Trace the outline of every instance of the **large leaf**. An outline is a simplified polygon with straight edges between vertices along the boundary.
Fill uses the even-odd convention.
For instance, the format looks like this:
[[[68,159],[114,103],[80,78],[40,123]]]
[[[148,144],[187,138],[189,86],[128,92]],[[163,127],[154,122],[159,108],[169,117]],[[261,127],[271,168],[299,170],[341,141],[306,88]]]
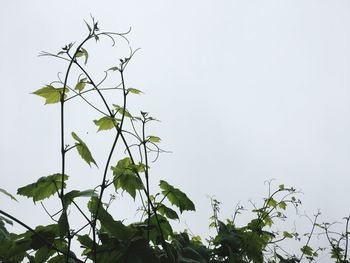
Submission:
[[[75,144],[78,152],[84,161],[85,160],[91,167],[91,163],[95,164],[97,167],[97,165],[93,157],[92,156],[90,151],[86,144],[75,134],[77,133],[72,132],[71,134],[73,138],[77,141]]]
[[[96,196],[93,196],[90,200],[88,204],[88,208],[90,212],[94,215],[96,215],[97,207],[98,209],[97,218],[100,222],[101,224],[101,228],[106,231],[111,235],[116,238],[122,240],[126,240],[130,239],[133,235],[135,231],[130,227],[125,226],[121,221],[115,221],[111,215],[104,209],[102,204]]]
[[[162,190],[162,194],[170,201],[170,203],[178,207],[179,208],[181,213],[185,210],[188,210],[195,211],[195,206],[191,200],[187,197],[187,195],[177,188],[174,187],[169,184],[165,181],[161,180],[159,185]]]
[[[28,185],[20,188],[17,190],[17,194],[25,196],[30,197],[32,198],[34,202],[42,200],[46,198],[48,198],[54,194],[62,188],[62,175],[57,173],[58,174],[55,174],[44,177],[39,178],[37,182]],[[64,181],[68,179],[68,175],[64,175]],[[63,188],[65,188],[65,182],[63,182]]]
[[[105,116],[97,120],[94,120],[94,123],[99,127],[98,130],[98,131],[114,129],[113,128],[118,124],[117,120],[108,116]]]
[[[56,88],[51,85],[47,85],[47,86],[33,92],[33,94],[40,96],[44,98],[45,98],[45,104],[52,104],[60,102],[62,93],[63,93],[63,88]],[[66,93],[69,91],[66,87],[65,92]],[[65,97],[66,99],[66,94]]]
[[[17,199],[15,197],[5,190],[1,188],[0,189],[0,193],[2,193],[6,195],[12,199],[13,200],[17,201]]]
[[[52,255],[56,253],[55,250],[51,249],[46,246],[44,246],[37,250],[36,254],[35,255],[35,262],[38,263],[43,263],[47,262],[47,261]]]
[[[131,159],[127,157],[119,161],[118,162],[117,166],[110,168],[113,170],[114,178],[114,184],[116,191],[120,188],[126,191],[135,199],[136,194],[136,190],[144,189],[143,188],[143,184],[141,180],[137,175],[136,171],[140,170],[138,165],[133,165]]]
[[[147,218],[144,222],[144,224],[150,225],[149,235],[150,237],[150,241],[151,239],[154,244],[160,244],[162,243],[162,239],[161,234],[163,234],[164,239],[167,240],[171,235],[172,237],[173,232],[172,228],[168,220],[163,216],[159,214],[155,215],[152,215],[150,218],[149,223]],[[161,231],[159,228],[160,225]]]

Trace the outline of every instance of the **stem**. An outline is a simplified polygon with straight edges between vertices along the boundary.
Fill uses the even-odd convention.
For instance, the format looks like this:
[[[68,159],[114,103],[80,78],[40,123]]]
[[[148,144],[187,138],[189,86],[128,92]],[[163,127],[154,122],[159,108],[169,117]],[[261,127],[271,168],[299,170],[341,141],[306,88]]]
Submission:
[[[320,212],[319,212],[315,215],[313,225],[310,233],[308,237],[308,239],[305,246],[308,246],[314,231],[316,225],[317,219],[320,214]],[[303,251],[302,254],[300,257],[299,261],[300,263],[305,253]]]
[[[145,160],[145,169],[146,187],[148,200],[151,199],[149,198],[150,196],[149,180],[148,165],[148,157],[146,145],[147,141],[146,142],[145,131],[145,126],[146,120],[144,116],[144,119],[142,123],[142,134],[143,138],[142,142],[144,150]],[[148,243],[150,239],[150,221],[151,213],[150,206],[150,202],[148,201],[147,204],[148,224],[147,233]]]
[[[60,117],[61,129],[61,190],[60,197],[63,210],[64,208],[65,210],[64,195],[64,187],[65,165],[65,155],[66,153],[64,135],[65,135],[64,122],[64,111],[65,95],[68,79],[69,74],[72,66],[77,54],[81,48],[85,43],[87,41],[91,38],[91,37],[90,33],[79,45],[74,53],[73,57],[70,57],[71,59],[67,68],[63,85],[63,91],[61,95],[60,105],[61,105]],[[70,232],[68,229],[68,231],[67,238],[68,242],[66,258],[66,263],[68,263],[69,259],[69,255],[71,243],[71,237]],[[66,218],[66,221],[68,225],[69,230],[69,222],[67,213],[64,213]],[[68,50],[67,53],[68,55]]]
[[[120,123],[120,127],[116,126],[117,132],[116,136],[111,149],[106,163],[102,181],[100,194],[98,200],[96,211],[93,220],[93,228],[92,226],[93,234],[93,241],[94,241],[93,245],[94,261],[96,263],[97,261],[96,246],[96,226],[98,215],[99,209],[102,203],[102,199],[104,191],[106,188],[106,178],[110,162],[116,145],[122,130],[123,123],[125,118],[126,100],[127,95],[125,85],[123,73],[122,69],[120,72],[121,74],[123,93],[123,113],[122,118]],[[111,117],[113,117],[113,114],[106,101],[103,95],[99,90],[90,77],[86,72],[87,76],[98,92],[100,96],[105,104],[109,112]]]

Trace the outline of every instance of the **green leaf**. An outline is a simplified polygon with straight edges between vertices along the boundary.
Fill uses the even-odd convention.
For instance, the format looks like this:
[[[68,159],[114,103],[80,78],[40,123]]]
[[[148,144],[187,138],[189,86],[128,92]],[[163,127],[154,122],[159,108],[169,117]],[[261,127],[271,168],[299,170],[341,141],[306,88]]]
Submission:
[[[91,153],[86,144],[73,132],[71,134],[73,138],[74,139],[79,143],[75,143],[76,147],[78,152],[84,161],[85,160],[91,167],[91,163],[95,164],[97,167],[97,165],[91,154]]]
[[[78,57],[76,58],[84,56],[85,58],[84,64],[86,65],[88,60],[89,55],[86,49],[82,48],[76,53],[75,57]]]
[[[97,120],[94,120],[95,125],[99,126],[98,131],[114,129],[113,128],[118,125],[118,123],[115,119],[108,116],[105,116]]]
[[[66,210],[63,210],[59,219],[58,222],[59,233],[61,238],[66,237],[69,232],[69,223],[68,223]]]
[[[99,201],[98,197],[94,196],[90,199],[90,200],[88,204],[88,208],[90,212],[94,215],[96,214],[97,208],[98,207],[97,219],[100,221],[102,229],[106,230],[107,232],[116,238],[122,240],[126,240],[130,239],[130,237],[134,235],[135,231],[135,230],[131,228],[126,226],[120,221],[115,221],[111,215],[104,209],[102,203],[98,206]]]
[[[53,249],[50,249],[46,246],[44,246],[37,250],[37,251],[35,255],[35,262],[38,263],[45,263],[52,255],[56,253]]]
[[[34,202],[42,200],[46,198],[48,198],[54,194],[62,188],[62,177],[59,173],[48,176],[39,178],[37,182],[28,185],[20,188],[17,190],[17,194],[29,197],[32,197]],[[68,180],[68,175],[64,175],[64,181]],[[67,185],[63,182],[63,189]]]
[[[181,213],[185,210],[188,210],[195,211],[195,206],[191,200],[187,197],[187,195],[178,189],[172,186],[165,181],[161,180],[159,185],[162,190],[162,194],[170,201],[170,203],[178,207],[179,208]]]
[[[276,207],[277,206],[277,202],[272,198],[270,197],[267,202],[267,206],[272,207]]]
[[[302,253],[303,253],[308,256],[312,256],[313,254],[313,249],[310,247],[306,245],[304,246],[300,249]]]
[[[128,88],[127,91],[132,93],[135,94],[139,94],[143,93],[143,92],[137,89],[133,88]]]
[[[156,136],[148,136],[148,140],[155,143],[159,143],[161,140],[162,139]]]
[[[172,209],[168,207],[163,204],[158,204],[157,207],[157,211],[162,215],[170,219],[179,219],[179,217],[177,213]]]
[[[293,235],[286,231],[283,232],[283,237],[288,238],[293,238]]]
[[[136,195],[136,190],[144,189],[143,188],[143,184],[141,180],[137,175],[136,171],[139,171],[139,166],[137,165],[132,164],[132,163],[131,159],[127,157],[119,161],[118,160],[117,166],[110,168],[113,170],[114,178],[114,184],[116,191],[120,188],[126,191],[135,199]]]
[[[48,85],[31,93],[42,97],[46,99],[45,104],[52,104],[60,102],[62,93],[63,93],[63,88],[55,88],[51,85]],[[65,97],[63,98],[66,98],[66,93],[69,91],[66,87],[65,92]]]
[[[82,78],[82,80],[81,78],[77,84],[76,83],[75,90],[78,90],[80,92],[85,88],[86,84],[86,82],[87,78]]]
[[[279,207],[280,208],[284,210],[286,210],[287,205],[286,202],[282,201],[281,202],[280,201],[278,205]]]
[[[83,248],[93,248],[93,241],[87,234],[85,235],[78,235],[78,238],[77,238],[80,243],[81,244]]]
[[[162,231],[165,240],[167,240],[173,233],[172,227],[171,226],[168,220],[163,216],[159,214],[156,215],[151,215],[149,223],[147,218],[144,222],[145,226],[146,225],[150,224],[150,233],[149,231],[150,238],[153,242],[155,244],[161,244],[161,232]],[[161,228],[160,232],[159,226],[159,224]]]
[[[285,189],[285,188],[284,184],[280,184],[282,185],[279,185],[279,189],[281,190]]]
[[[94,195],[95,193],[96,192],[92,189],[88,189],[90,190],[81,191],[77,190],[73,190],[65,194],[63,198],[64,203],[65,207],[66,210],[69,205],[70,205],[75,198],[80,197],[90,197]]]
[[[13,200],[17,201],[17,199],[12,195],[5,190],[1,188],[0,189],[0,193],[2,193],[6,195],[12,199]]]
[[[120,105],[114,104],[113,105],[114,109],[115,107],[116,112],[129,118],[133,118],[133,117],[129,112],[129,111],[125,109],[124,111],[124,108],[119,106]]]
[[[110,71],[110,70],[113,71],[119,71],[121,70],[117,67],[112,67],[107,70]]]

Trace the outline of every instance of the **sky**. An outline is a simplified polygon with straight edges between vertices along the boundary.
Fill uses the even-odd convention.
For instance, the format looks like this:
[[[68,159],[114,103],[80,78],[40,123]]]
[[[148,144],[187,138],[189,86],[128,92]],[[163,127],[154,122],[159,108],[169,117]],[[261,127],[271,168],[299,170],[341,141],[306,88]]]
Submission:
[[[184,190],[196,205],[197,213],[185,213],[182,221],[192,232],[207,236],[210,213],[210,195],[222,201],[221,218],[229,217],[238,201],[249,209],[249,200],[259,203],[267,192],[266,180],[274,179],[273,185],[285,184],[301,190],[303,203],[301,210],[311,216],[320,209],[322,213],[321,221],[340,221],[349,214],[350,130],[350,34],[350,2],[325,0],[259,1],[123,1],[14,1],[2,2],[0,10],[0,21],[2,25],[0,47],[0,73],[2,86],[0,144],[2,174],[1,187],[12,193],[19,187],[31,183],[40,177],[57,172],[60,168],[58,106],[44,105],[42,99],[29,94],[56,79],[57,71],[64,71],[64,64],[49,58],[37,57],[40,51],[56,52],[67,43],[82,40],[87,31],[83,20],[89,20],[90,13],[98,20],[101,30],[123,32],[132,28],[128,38],[133,49],[140,48],[126,72],[127,85],[142,90],[144,94],[131,100],[131,109],[147,111],[162,121],[151,125],[150,132],[162,138],[161,146],[172,153],[162,155],[152,167],[152,187],[156,188],[160,178]],[[67,130],[81,133],[95,151],[97,161],[103,163],[111,137],[105,133],[98,134],[91,120],[97,115],[81,103],[68,107]],[[116,48],[111,48],[107,39],[98,45],[91,45],[90,69],[96,76],[126,53],[125,43],[118,42]],[[30,200],[19,196],[20,203],[11,202],[4,196],[0,196],[2,207],[30,224],[49,222],[38,203],[34,209]],[[71,181],[83,189],[97,181],[99,171],[94,168],[93,172],[72,153]],[[134,205],[124,204],[118,198],[115,204],[117,217],[130,218],[134,217]]]

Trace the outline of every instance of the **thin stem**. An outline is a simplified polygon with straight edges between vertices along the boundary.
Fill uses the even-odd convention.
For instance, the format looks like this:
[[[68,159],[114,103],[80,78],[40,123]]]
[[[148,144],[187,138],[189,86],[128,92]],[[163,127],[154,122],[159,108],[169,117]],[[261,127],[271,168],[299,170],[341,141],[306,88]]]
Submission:
[[[145,116],[144,119],[142,123],[142,142],[144,150],[145,162],[145,169],[146,187],[148,200],[151,199],[149,198],[150,194],[149,181],[148,162],[148,157],[146,145],[147,141],[146,142],[145,129]],[[147,230],[147,234],[148,242],[150,239],[150,223],[151,213],[150,206],[150,202],[148,201],[147,204],[148,224]]]

